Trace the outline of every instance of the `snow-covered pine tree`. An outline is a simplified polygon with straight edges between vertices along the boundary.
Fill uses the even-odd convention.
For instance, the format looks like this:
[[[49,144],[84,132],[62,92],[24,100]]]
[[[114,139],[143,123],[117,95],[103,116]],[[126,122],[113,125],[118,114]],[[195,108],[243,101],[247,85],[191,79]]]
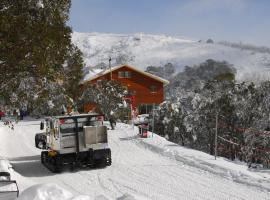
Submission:
[[[68,52],[62,71],[63,71],[62,76],[61,74],[63,81],[63,87],[65,88],[67,95],[73,99],[76,102],[81,94],[80,86],[80,82],[83,78],[83,60],[81,51],[75,46],[72,44]]]
[[[164,136],[169,140],[176,143],[183,145],[187,143],[189,143],[188,139],[183,121],[184,119],[184,113],[182,112],[181,105],[180,103],[173,103],[169,101],[166,101],[161,104],[160,105],[158,110],[154,112],[155,120],[154,119],[155,124],[154,126],[155,130],[154,131]]]
[[[269,130],[270,124],[270,110],[269,106],[270,100],[270,83],[268,80],[267,82],[263,82],[258,86],[254,88],[252,86],[253,95],[250,95],[245,104],[245,105],[248,110],[244,109],[247,111],[241,113],[243,118],[247,118],[249,123],[249,127],[245,129],[244,135],[245,141],[245,145],[243,149],[245,157],[248,162],[254,162],[263,164],[266,167],[270,167],[270,134]]]
[[[21,106],[21,104],[30,108],[34,105],[36,110],[39,106],[43,107],[44,102],[53,102],[53,99],[60,95],[66,96],[66,94],[73,97],[74,89],[72,89],[65,84],[60,83],[66,80],[63,76],[63,64],[66,62],[71,64],[70,60],[77,65],[80,61],[80,56],[71,44],[71,28],[65,24],[68,19],[69,9],[71,4],[70,0],[57,1],[43,0],[30,0],[14,1],[4,0],[0,2],[0,64],[0,75],[1,79],[0,88],[0,100],[4,105],[8,105],[13,107]],[[77,77],[68,79],[70,84],[77,85],[80,72],[78,67],[76,75],[72,75]],[[46,80],[47,86],[44,86],[43,81]],[[24,87],[29,88],[25,91],[21,90]],[[59,89],[63,86],[67,88]],[[56,89],[59,93],[54,93]],[[76,84],[72,80],[76,80]]]
[[[93,103],[98,105],[105,117],[109,117],[112,111],[116,115],[120,112],[120,108],[123,108],[123,101],[124,101],[123,97],[127,94],[127,90],[118,82],[114,80],[110,81],[106,80],[101,80],[96,83],[97,84],[88,85],[88,87],[84,89],[84,91],[80,99],[80,104],[82,105],[86,103]]]

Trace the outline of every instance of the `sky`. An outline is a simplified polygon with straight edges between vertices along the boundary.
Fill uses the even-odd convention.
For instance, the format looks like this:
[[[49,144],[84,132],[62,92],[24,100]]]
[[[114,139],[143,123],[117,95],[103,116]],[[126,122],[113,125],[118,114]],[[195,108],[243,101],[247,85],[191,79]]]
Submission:
[[[68,23],[73,29],[73,31],[82,32],[121,33],[120,34],[144,33],[155,34],[161,34],[173,36],[183,36],[194,39],[200,39],[205,40],[210,38],[216,41],[221,41],[225,40],[233,42],[240,42],[270,47],[270,0],[72,0],[72,4],[70,12],[70,18]]]

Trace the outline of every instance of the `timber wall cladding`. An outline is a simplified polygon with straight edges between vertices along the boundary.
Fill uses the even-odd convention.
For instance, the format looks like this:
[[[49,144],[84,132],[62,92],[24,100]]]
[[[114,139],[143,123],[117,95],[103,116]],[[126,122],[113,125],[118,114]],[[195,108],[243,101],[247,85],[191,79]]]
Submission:
[[[147,76],[124,66],[112,72],[112,76],[113,80],[118,80],[120,83],[128,88],[128,90],[134,92],[135,102],[134,101],[136,107],[142,104],[154,104],[152,103],[158,104],[162,103],[163,99],[163,83]],[[131,77],[129,78],[122,78],[118,77],[118,72],[120,72],[121,71],[127,71],[131,72]],[[110,80],[110,73],[109,73],[90,81],[94,84],[97,80],[104,79]],[[149,89],[153,86],[155,87],[155,92],[153,92]]]

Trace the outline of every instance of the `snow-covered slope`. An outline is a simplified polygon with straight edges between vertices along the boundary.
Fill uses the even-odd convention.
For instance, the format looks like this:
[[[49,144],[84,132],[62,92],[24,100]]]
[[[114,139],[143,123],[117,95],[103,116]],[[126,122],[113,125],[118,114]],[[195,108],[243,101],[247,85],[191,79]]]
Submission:
[[[178,71],[181,71],[185,65],[191,65],[198,64],[208,59],[215,59],[221,61],[225,60],[234,65],[238,71],[237,78],[240,79],[249,79],[266,78],[270,77],[270,55],[268,51],[264,53],[254,50],[249,50],[234,48],[216,43],[212,44],[195,40],[161,35],[139,34],[128,35],[120,34],[87,33],[82,33],[74,32],[72,36],[73,43],[79,47],[83,53],[86,67],[93,67],[103,62],[108,65],[108,58],[111,56],[114,62],[120,56],[124,57],[128,64],[132,65],[144,70],[148,66],[152,65],[157,66],[161,66],[169,62],[173,63],[178,69]]]
[[[14,131],[0,123],[0,156],[4,157],[10,161],[14,168],[11,178],[17,180],[19,188],[22,193],[20,199],[25,200],[41,200],[45,199],[52,200],[88,200],[92,199],[101,200],[116,200],[173,199],[192,199],[196,200],[217,199],[223,200],[232,199],[236,200],[240,199],[259,200],[269,199],[270,185],[270,173],[259,169],[248,169],[247,164],[233,162],[219,157],[214,161],[214,157],[202,152],[197,151],[176,145],[154,134],[150,134],[150,138],[139,138],[137,135],[138,129],[130,125],[118,123],[115,130],[109,130],[108,134],[109,138],[109,145],[112,151],[112,165],[108,167],[100,169],[81,169],[72,172],[68,170],[59,174],[54,174],[48,171],[40,162],[40,150],[36,149],[34,145],[34,134],[39,131],[39,121],[24,121],[14,125]]]

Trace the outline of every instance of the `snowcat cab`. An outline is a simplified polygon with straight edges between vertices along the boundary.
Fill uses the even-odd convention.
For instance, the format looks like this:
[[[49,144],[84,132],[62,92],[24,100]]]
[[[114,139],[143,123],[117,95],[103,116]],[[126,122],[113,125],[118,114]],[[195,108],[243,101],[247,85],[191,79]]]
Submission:
[[[70,165],[72,168],[78,166],[102,166],[111,165],[111,151],[108,146],[107,131],[107,127],[103,125],[103,115],[97,114],[79,114],[81,115],[61,116],[46,118],[44,125],[41,125],[41,129],[46,127],[45,133],[39,133],[35,135],[36,147],[42,149],[47,149],[46,151],[42,151],[41,156],[41,161],[47,168],[53,172],[60,172],[65,165]]]
[[[8,162],[7,160],[0,160],[0,200],[12,200],[16,199],[19,195],[19,191],[17,183],[15,180],[11,180],[9,168],[10,170],[11,166]]]

